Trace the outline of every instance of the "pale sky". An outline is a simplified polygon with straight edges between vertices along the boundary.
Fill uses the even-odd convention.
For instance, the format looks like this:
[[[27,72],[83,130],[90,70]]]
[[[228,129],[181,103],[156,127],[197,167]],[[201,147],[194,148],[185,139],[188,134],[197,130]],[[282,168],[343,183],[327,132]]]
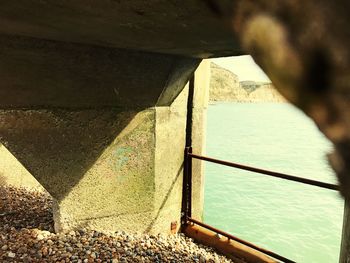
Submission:
[[[254,61],[251,56],[247,55],[246,55],[241,56],[229,57],[211,59],[211,61],[231,71],[237,75],[238,75],[240,81],[250,80],[262,82],[271,82],[269,79],[261,69]]]

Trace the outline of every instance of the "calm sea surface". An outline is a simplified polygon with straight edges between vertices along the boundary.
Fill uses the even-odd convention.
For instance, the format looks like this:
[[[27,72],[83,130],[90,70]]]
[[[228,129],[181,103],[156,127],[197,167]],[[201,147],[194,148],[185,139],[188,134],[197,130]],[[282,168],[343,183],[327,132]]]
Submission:
[[[214,226],[301,263],[338,263],[341,235],[343,208],[343,202],[336,192],[319,188],[257,174],[242,171],[206,162],[204,222]],[[212,157],[296,175],[332,183],[336,182],[334,174],[327,162],[325,154],[331,151],[332,146],[326,138],[320,133],[315,125],[301,112],[289,104],[259,103],[255,104],[226,103],[222,104],[210,105],[208,111],[207,136],[207,155]]]

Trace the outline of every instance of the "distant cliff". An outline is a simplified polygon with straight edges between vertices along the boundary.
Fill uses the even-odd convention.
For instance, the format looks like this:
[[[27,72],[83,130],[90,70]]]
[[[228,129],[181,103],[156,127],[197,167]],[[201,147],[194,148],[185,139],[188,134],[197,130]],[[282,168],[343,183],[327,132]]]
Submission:
[[[276,90],[271,83],[266,83],[251,81],[245,81],[239,82],[238,76],[232,72],[226,69],[221,67],[214,63],[211,63],[211,75],[209,95],[209,100],[212,102],[221,101],[244,102],[285,102],[285,100]]]

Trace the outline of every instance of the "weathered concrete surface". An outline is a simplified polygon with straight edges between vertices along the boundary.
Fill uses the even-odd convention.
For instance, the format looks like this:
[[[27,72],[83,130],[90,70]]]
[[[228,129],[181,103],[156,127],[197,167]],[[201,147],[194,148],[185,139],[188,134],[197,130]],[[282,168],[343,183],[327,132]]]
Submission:
[[[169,232],[171,223],[180,219],[182,188],[183,151],[185,140],[187,90],[184,90],[179,97],[170,107],[154,107],[139,111],[131,111],[125,112],[113,109],[85,110],[74,111],[66,110],[0,110],[0,135],[6,145],[41,183],[57,201],[55,212],[55,226],[57,231],[64,231],[80,227],[84,227],[106,231],[119,229],[132,231],[161,232]]]
[[[153,231],[158,232],[162,229],[169,229],[171,221],[175,223],[177,230],[180,226],[180,220],[181,214],[183,174],[184,152],[186,136],[187,99],[188,97],[188,84],[178,97],[170,107],[156,107],[155,152],[155,208],[157,213],[152,223],[149,227]],[[177,215],[170,217],[168,215]]]
[[[237,53],[233,40],[224,29],[217,30],[215,24],[219,23],[202,2],[198,7],[196,1],[183,2],[163,1],[147,1],[117,2],[103,0],[92,4],[81,1],[61,3],[54,1],[35,1],[18,3],[6,2],[0,4],[0,20],[3,26],[0,30],[0,141],[46,189],[56,200],[55,219],[57,232],[79,227],[88,227],[101,230],[113,230],[120,229],[153,232],[170,232],[170,224],[177,222],[179,228],[182,190],[183,149],[185,145],[187,109],[187,91],[184,87],[203,57]],[[194,105],[194,127],[203,128],[203,106]],[[202,193],[197,193],[194,202],[201,214]],[[197,174],[198,187],[202,186],[200,165]],[[202,101],[199,90],[195,94],[195,101]],[[202,133],[198,132],[195,137],[202,138]],[[200,142],[196,147],[201,150]]]
[[[62,231],[82,227],[107,231],[120,229],[125,230],[158,233],[170,232],[171,222],[177,222],[177,229],[180,225],[182,190],[183,162],[183,150],[185,145],[188,84],[171,106],[153,107],[138,111],[122,111],[118,109],[91,109],[71,111],[66,109],[44,110],[0,110],[0,135],[6,145],[41,183],[57,201],[54,213],[56,231]],[[24,174],[30,180],[22,182],[21,186],[27,186],[31,181],[36,182],[29,173],[8,151],[12,165],[2,163],[0,167],[5,173]],[[196,74],[195,111],[195,127],[198,120],[202,126],[203,110],[203,86],[199,89],[200,73],[204,70],[201,64],[200,72]],[[193,203],[195,214],[201,215],[203,202],[202,189],[194,189],[194,198]],[[194,163],[195,187],[203,187],[201,163]],[[203,130],[197,130],[193,136],[196,149],[201,149]],[[5,155],[1,153],[2,160]]]
[[[44,191],[44,189],[41,185],[23,166],[0,142],[0,185],[8,185],[22,188],[21,187],[37,191]]]
[[[162,106],[170,105],[185,85],[189,77],[201,60],[177,56],[156,54],[76,44],[51,41],[22,37],[13,37],[0,35],[0,80],[0,108],[64,108],[126,107],[131,108],[140,107],[144,108],[151,107],[157,104]]]
[[[77,0],[73,1],[64,1],[48,0],[44,1],[36,0],[29,1],[25,0],[18,1],[1,1],[0,6],[0,34],[25,36],[67,42],[91,44],[101,46],[139,50],[172,54],[178,54],[195,57],[206,58],[210,56],[219,56],[236,55],[240,53],[237,43],[231,34],[229,27],[225,28],[220,21],[211,11],[204,1],[196,0],[181,1],[173,0],[152,0],[112,1],[108,0],[90,1]]]
[[[192,122],[192,141],[193,153],[201,155],[205,155],[206,143],[206,128],[207,110],[209,98],[210,70],[210,60],[203,60],[195,72],[194,79],[195,80],[194,85],[193,111]],[[205,162],[199,160],[193,159],[192,168],[192,186],[193,190],[192,195],[192,217],[201,221],[203,215],[204,197],[204,178],[205,180],[204,172]]]
[[[105,231],[121,229],[130,231],[161,232],[170,232],[171,222],[180,222],[182,186],[183,152],[185,142],[188,90],[183,88],[198,64],[200,60],[176,56],[147,53],[19,37],[0,36],[1,51],[0,70],[1,85],[0,94],[0,141],[43,186],[57,200],[54,213],[56,231],[64,231],[80,227],[86,227]]]
[[[133,111],[123,112],[118,109],[108,108],[109,109],[81,110],[74,111],[62,109],[42,110],[4,110],[0,111],[0,138],[3,143],[41,184],[45,187],[54,198],[62,200],[67,194],[81,179],[99,157],[105,149],[134,117],[138,111]]]
[[[58,200],[57,208],[54,214],[56,231],[63,231],[78,227],[85,227],[102,230],[133,230],[144,231],[147,224],[152,218],[154,207],[154,198],[155,192],[154,179],[155,109],[151,108],[137,113],[125,126],[122,130],[114,133],[113,141],[98,155],[96,159],[80,178],[76,185],[66,188],[68,191],[64,197]],[[101,121],[104,127],[108,125],[110,121]],[[72,173],[68,173],[67,183],[72,176]],[[73,164],[69,164],[67,168],[72,169]],[[98,131],[90,131],[95,134]]]

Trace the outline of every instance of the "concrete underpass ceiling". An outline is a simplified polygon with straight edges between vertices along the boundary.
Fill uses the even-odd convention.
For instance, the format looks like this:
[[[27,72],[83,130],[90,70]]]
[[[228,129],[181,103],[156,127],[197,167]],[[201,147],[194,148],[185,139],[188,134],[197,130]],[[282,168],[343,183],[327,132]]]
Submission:
[[[18,35],[60,41],[89,44],[119,48],[123,48],[146,51],[189,56],[202,58],[235,55],[242,53],[231,30],[222,23],[202,0],[192,0],[107,0],[90,1],[82,0],[66,1],[48,0],[19,0],[17,1],[0,1],[0,34]]]

